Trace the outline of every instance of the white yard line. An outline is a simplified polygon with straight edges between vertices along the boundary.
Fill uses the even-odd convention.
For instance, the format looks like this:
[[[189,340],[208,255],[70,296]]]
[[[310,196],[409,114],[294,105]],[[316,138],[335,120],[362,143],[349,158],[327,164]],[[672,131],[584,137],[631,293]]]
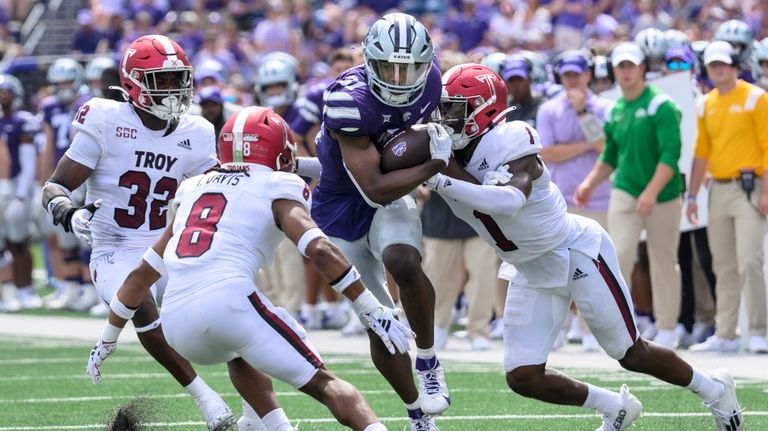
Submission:
[[[437,422],[450,421],[492,421],[515,420],[540,420],[563,419],[592,419],[597,418],[598,414],[553,414],[551,415],[501,415],[455,416],[441,416]],[[26,431],[49,430],[74,430],[103,429],[105,424],[87,424],[85,425],[30,426],[0,427],[0,431]],[[648,412],[647,412],[642,416],[660,418],[691,417],[710,417],[709,413]],[[205,422],[197,421],[187,421],[185,422],[155,422],[144,424],[150,428],[171,428],[187,426],[204,426]],[[334,418],[306,418],[294,420],[298,423],[337,423]],[[768,416],[768,411],[744,411],[744,416]],[[404,417],[385,417],[379,419],[383,422],[395,422],[404,421]]]

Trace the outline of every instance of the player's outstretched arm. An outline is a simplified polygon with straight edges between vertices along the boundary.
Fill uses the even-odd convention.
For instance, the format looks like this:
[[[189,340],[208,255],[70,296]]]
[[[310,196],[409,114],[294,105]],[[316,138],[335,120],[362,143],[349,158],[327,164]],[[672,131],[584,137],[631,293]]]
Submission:
[[[324,279],[330,283],[332,288],[352,301],[356,313],[363,316],[369,326],[382,340],[392,355],[396,352],[404,353],[410,349],[408,339],[415,335],[395,318],[399,311],[383,306],[363,284],[359,273],[344,255],[342,251],[327,238],[310,217],[306,209],[298,202],[286,199],[278,199],[273,202],[272,207],[275,220],[289,239],[296,244],[302,254],[311,259]]]
[[[445,198],[456,200],[485,213],[513,216],[522,208],[531,192],[533,180],[541,175],[543,168],[536,154],[534,154],[503,164],[495,170],[486,173],[482,185],[439,174],[424,183],[426,187],[441,194]]]
[[[397,199],[409,193],[426,180],[446,168],[446,161],[434,158],[420,165],[383,174],[380,168],[380,155],[375,146],[367,136],[357,137],[331,132],[333,137],[338,141],[346,168],[359,189],[369,203],[384,205]]]
[[[101,379],[101,365],[116,349],[119,336],[127,321],[131,319],[144,300],[151,287],[165,272],[162,256],[166,246],[172,235],[172,222],[169,222],[165,232],[152,248],[148,249],[139,265],[131,272],[110,302],[110,313],[97,343],[91,351],[86,370],[87,374],[91,377],[94,384],[99,383]]]

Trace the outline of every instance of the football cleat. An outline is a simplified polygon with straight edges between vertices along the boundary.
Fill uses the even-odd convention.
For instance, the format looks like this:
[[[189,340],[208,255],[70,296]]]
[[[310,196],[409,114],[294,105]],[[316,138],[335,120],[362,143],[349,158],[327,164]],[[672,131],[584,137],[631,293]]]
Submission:
[[[208,396],[199,400],[195,400],[195,403],[205,418],[207,427],[211,431],[216,431],[237,430],[237,418],[219,395],[214,393],[213,396]]]
[[[429,415],[424,413],[423,410],[418,409],[414,410],[408,410],[408,412],[410,423],[410,431],[439,431],[439,429],[436,425],[433,418]]]
[[[237,421],[237,431],[267,431],[266,427],[265,427],[261,421],[253,418],[248,418],[242,415]]]
[[[441,415],[450,405],[450,397],[445,379],[444,370],[436,356],[429,359],[416,358],[416,363],[417,377],[419,385],[420,397],[420,404],[423,412],[429,415]]]
[[[227,407],[225,410],[221,411],[215,416],[213,418],[206,421],[206,424],[209,430],[210,431],[238,431],[237,419],[230,409]]]
[[[743,409],[739,405],[736,394],[735,385],[733,378],[727,370],[721,368],[714,371],[711,376],[715,380],[723,384],[725,388],[723,393],[718,400],[705,404],[710,410],[714,419],[716,427],[715,429],[719,431],[740,431],[744,430],[744,422],[742,413]]]
[[[642,413],[643,407],[640,401],[634,395],[630,394],[627,385],[622,385],[620,392],[623,402],[623,404],[620,409],[603,415],[603,424],[595,431],[622,431],[628,429],[632,424]]]

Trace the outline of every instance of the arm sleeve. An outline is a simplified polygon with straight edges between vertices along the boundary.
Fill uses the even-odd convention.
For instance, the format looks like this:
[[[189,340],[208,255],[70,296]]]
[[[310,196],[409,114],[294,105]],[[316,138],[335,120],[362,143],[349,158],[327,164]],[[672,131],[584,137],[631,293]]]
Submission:
[[[709,159],[711,151],[711,143],[706,129],[705,102],[706,98],[702,98],[696,106],[697,116],[697,129],[695,145],[694,157],[705,160]]]
[[[443,198],[455,200],[482,212],[492,215],[500,215],[511,217],[517,214],[527,201],[525,194],[514,186],[477,185],[457,179],[449,178],[443,187],[438,189],[438,192]]]
[[[553,116],[551,113],[551,102],[546,102],[541,105],[537,113],[536,124],[536,129],[539,134],[541,144],[544,148],[555,144],[554,128],[551,122]]]
[[[20,171],[16,178],[17,179],[16,190],[16,197],[23,199],[28,197],[31,186],[36,174],[37,158],[36,148],[34,143],[26,143],[19,146],[19,151]]]
[[[103,151],[101,146],[99,143],[91,134],[78,132],[74,137],[72,142],[65,154],[67,157],[76,162],[91,169],[95,169]]]
[[[661,104],[653,118],[655,129],[656,137],[659,147],[660,156],[659,161],[669,166],[674,170],[677,170],[681,151],[681,140],[680,125],[681,113],[677,106],[673,101],[669,100]]]

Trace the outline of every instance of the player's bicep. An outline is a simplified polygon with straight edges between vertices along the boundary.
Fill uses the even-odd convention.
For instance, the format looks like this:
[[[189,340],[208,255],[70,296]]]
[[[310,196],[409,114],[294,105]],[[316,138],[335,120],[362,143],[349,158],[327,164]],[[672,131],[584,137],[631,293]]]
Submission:
[[[85,182],[85,180],[92,174],[93,169],[72,160],[65,154],[58,163],[53,173],[48,181],[62,185],[70,190],[74,190]]]
[[[537,154],[533,154],[502,164],[502,166],[507,166],[508,172],[512,174],[512,178],[506,183],[496,185],[503,186],[511,186],[516,188],[524,193],[526,197],[529,197],[532,190],[532,184],[534,180],[540,176],[543,171],[543,167]]]
[[[272,202],[272,210],[275,221],[278,226],[284,233],[288,239],[297,244],[303,233],[309,229],[317,227],[316,223],[312,220],[305,206],[301,203],[297,201],[289,199],[277,199]]]
[[[380,167],[380,154],[367,136],[359,137],[351,137],[339,134],[334,134],[339,144],[344,164],[348,171],[353,175],[354,179],[360,186],[364,188],[375,180],[376,176],[381,175]]]

